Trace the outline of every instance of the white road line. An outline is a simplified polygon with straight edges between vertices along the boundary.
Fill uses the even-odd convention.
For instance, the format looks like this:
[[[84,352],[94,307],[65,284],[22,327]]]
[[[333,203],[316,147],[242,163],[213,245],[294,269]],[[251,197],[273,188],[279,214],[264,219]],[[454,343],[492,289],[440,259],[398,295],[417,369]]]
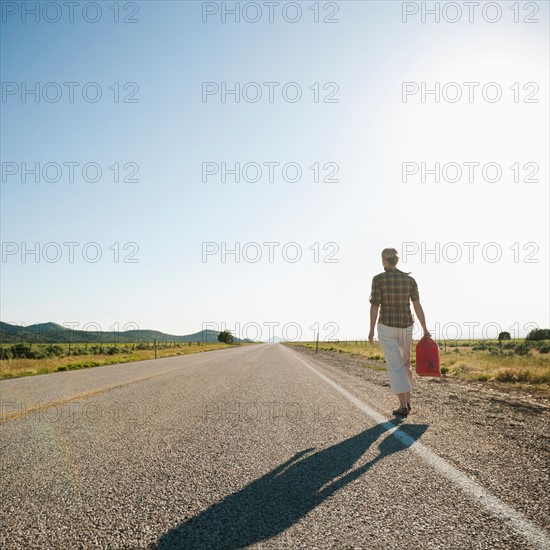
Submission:
[[[281,346],[294,356],[298,360],[357,407],[385,429],[412,451],[422,458],[462,490],[474,499],[476,503],[484,507],[492,514],[498,518],[507,521],[513,529],[535,547],[544,550],[550,549],[550,533],[533,523],[522,514],[506,504],[478,483],[458,470],[444,459],[402,431],[379,413],[312,366],[295,352],[286,346]]]

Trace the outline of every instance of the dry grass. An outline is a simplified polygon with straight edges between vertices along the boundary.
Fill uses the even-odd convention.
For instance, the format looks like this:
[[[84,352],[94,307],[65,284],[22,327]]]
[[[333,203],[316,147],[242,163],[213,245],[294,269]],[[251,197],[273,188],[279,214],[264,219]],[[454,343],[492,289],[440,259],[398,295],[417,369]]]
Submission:
[[[72,370],[141,360],[154,359],[154,350],[134,350],[116,355],[100,354],[95,354],[37,359],[22,359],[0,360],[0,379],[11,378],[41,374],[46,374],[59,371]],[[163,358],[231,347],[226,344],[218,343],[204,343],[199,346],[163,348],[157,350],[157,358]]]
[[[505,350],[499,351],[496,341],[481,341],[458,342],[447,346],[447,351],[441,350],[441,366],[443,375],[468,380],[501,383],[527,389],[534,389],[550,393],[550,354],[544,354],[533,348],[525,355],[519,355],[512,350]],[[363,341],[352,342],[319,342],[319,349],[342,353],[347,353],[370,360],[383,360],[383,353],[378,343],[371,345]],[[297,342],[292,344],[315,349],[315,342]],[[480,350],[475,348],[484,344],[490,349]],[[414,366],[414,341],[413,345],[412,364]]]

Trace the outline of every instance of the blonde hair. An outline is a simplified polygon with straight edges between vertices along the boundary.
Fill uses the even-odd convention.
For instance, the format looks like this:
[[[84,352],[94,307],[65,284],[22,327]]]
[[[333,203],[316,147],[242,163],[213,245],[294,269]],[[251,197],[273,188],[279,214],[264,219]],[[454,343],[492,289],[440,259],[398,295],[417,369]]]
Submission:
[[[392,248],[385,248],[382,252],[381,256],[383,260],[386,260],[391,266],[395,266],[398,263],[399,259],[398,252],[396,249]]]

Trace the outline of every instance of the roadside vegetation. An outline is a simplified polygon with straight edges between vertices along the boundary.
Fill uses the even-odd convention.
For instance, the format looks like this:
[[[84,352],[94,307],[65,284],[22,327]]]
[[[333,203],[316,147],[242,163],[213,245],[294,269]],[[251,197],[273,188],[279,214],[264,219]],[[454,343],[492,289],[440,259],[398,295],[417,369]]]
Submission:
[[[12,378],[99,366],[143,360],[189,354],[232,347],[230,344],[221,342],[164,342],[155,344],[151,342],[99,344],[79,343],[41,344],[20,342],[15,344],[0,344],[0,379]],[[249,345],[244,343],[235,345]]]
[[[509,384],[519,387],[542,390],[550,392],[550,339],[487,340],[480,340],[439,342],[441,358],[441,368],[443,376],[455,377],[460,379]],[[380,370],[385,370],[384,356],[379,343],[372,345],[363,340],[352,341],[319,342],[319,349],[339,353],[346,353],[362,357],[370,361],[364,367]],[[306,347],[315,350],[316,342],[294,342],[289,345]],[[415,340],[412,351],[412,367],[415,368],[414,352]],[[544,332],[542,336],[549,336]]]

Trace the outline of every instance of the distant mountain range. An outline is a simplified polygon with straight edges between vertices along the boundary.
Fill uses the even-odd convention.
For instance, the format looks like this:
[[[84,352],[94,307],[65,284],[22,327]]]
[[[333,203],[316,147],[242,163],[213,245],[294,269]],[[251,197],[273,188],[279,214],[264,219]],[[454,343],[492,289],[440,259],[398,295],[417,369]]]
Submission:
[[[110,331],[91,331],[73,330],[61,325],[52,322],[35,324],[27,327],[0,322],[0,343],[15,343],[19,342],[34,343],[107,343],[122,342],[126,343],[143,342],[151,342],[155,339],[159,342],[218,342],[218,331],[212,330],[203,330],[193,334],[180,336],[168,334],[152,330],[131,330],[122,332]],[[253,342],[250,340],[242,340],[235,337],[235,342]]]

